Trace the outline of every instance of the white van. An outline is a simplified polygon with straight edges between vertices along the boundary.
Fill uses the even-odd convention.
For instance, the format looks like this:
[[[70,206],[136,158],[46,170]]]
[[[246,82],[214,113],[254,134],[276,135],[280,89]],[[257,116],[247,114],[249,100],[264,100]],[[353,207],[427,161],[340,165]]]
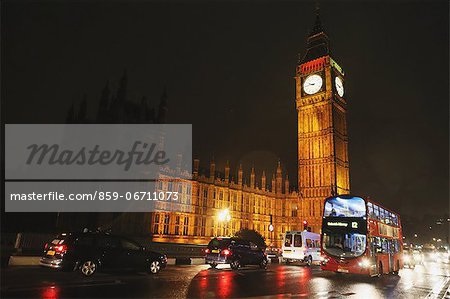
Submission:
[[[283,239],[282,252],[282,261],[288,263],[298,261],[306,263],[309,267],[313,262],[320,262],[320,235],[315,233],[310,232],[306,231],[290,231],[286,232]]]

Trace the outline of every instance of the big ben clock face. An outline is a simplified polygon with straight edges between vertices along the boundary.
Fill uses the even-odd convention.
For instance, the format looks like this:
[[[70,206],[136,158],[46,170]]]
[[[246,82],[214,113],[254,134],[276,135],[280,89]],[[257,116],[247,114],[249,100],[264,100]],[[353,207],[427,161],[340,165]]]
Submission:
[[[311,95],[316,93],[321,89],[323,82],[322,78],[320,75],[314,74],[309,76],[305,79],[305,80],[303,84],[303,89],[305,93]]]
[[[335,86],[338,94],[341,98],[344,95],[344,91],[343,82],[341,78],[340,77],[336,77],[335,80]]]

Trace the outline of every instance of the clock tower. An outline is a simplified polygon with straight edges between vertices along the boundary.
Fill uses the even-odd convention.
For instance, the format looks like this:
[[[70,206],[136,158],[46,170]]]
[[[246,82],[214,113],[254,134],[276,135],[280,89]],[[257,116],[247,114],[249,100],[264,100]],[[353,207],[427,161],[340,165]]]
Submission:
[[[307,221],[313,232],[320,232],[324,198],[334,195],[350,193],[347,124],[346,120],[347,108],[344,71],[331,56],[328,37],[322,27],[318,9],[316,9],[316,18],[314,26],[307,40],[306,52],[300,57],[296,72],[296,106],[298,114],[298,185],[302,203],[303,218]]]

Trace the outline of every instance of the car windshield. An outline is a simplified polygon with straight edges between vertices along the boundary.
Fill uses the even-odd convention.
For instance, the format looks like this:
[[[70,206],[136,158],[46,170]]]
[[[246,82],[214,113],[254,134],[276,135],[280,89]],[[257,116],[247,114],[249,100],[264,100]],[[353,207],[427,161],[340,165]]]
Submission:
[[[228,248],[232,240],[231,239],[227,239],[216,238],[212,239],[208,245],[208,248],[211,249],[223,249]]]
[[[333,256],[340,257],[356,257],[361,255],[365,252],[366,246],[366,235],[357,233],[323,233],[323,247],[324,251]]]

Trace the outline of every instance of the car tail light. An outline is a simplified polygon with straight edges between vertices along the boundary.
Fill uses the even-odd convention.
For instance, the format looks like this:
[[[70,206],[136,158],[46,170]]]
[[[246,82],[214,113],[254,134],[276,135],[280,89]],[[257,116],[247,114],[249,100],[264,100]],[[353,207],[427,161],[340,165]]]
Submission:
[[[55,251],[61,253],[65,252],[66,250],[67,252],[67,245],[58,245],[60,246],[55,246]]]
[[[44,247],[44,250],[47,250],[48,246],[48,243],[46,243]]]
[[[231,251],[227,249],[223,250],[222,249],[222,254],[225,255],[230,255],[231,253]]]
[[[204,251],[207,255],[210,251],[208,248],[204,250]]]

